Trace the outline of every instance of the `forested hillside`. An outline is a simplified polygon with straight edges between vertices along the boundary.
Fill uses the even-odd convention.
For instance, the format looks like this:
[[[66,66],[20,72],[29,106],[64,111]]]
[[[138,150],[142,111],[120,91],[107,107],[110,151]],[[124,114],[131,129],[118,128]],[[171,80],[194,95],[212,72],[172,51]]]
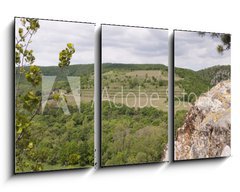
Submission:
[[[90,65],[74,65],[61,69],[57,66],[41,67],[41,75],[48,76],[56,76],[55,83],[54,83],[45,108],[36,111],[36,114],[28,126],[28,128],[24,130],[24,135],[22,138],[20,131],[16,132],[17,143],[16,148],[16,172],[26,172],[65,169],[89,167],[93,165],[94,157],[94,111],[93,96],[94,83],[93,64]],[[26,79],[22,74],[20,75],[18,67],[16,69],[16,87],[19,95],[25,97],[26,94],[32,97],[36,95],[30,95],[28,91],[30,86]],[[81,85],[81,100],[80,109],[76,106],[76,101],[68,81],[67,76],[72,76],[79,77],[79,81]],[[69,114],[65,114],[59,100],[62,91],[69,111]],[[33,89],[41,101],[42,93],[42,85],[40,84]],[[28,71],[29,67],[22,69]],[[22,139],[18,139],[21,135]]]
[[[175,82],[175,86],[179,86],[182,89],[187,93],[184,99],[185,101],[187,100],[190,102],[194,102],[196,98],[192,95],[188,98],[188,94],[189,96],[193,92],[196,96],[200,96],[201,94],[206,92],[215,85],[220,82],[220,81],[229,79],[231,74],[230,65],[226,65],[222,66],[218,65],[220,66],[216,66],[197,71],[194,71],[189,69],[179,68],[175,67],[175,75],[176,75],[183,79],[176,81]]]
[[[197,71],[198,74],[201,78],[206,80],[211,86],[213,86],[224,80],[226,80],[230,79],[231,73],[231,69],[230,65],[221,65],[223,66],[217,65],[219,66],[214,66],[209,68]]]
[[[131,108],[124,105],[123,107],[119,108],[115,107],[113,103],[110,107],[108,102],[103,102],[102,107],[102,144],[101,148],[102,150],[102,166],[124,165],[129,164],[134,164],[152,162],[160,162],[163,157],[163,151],[168,139],[168,113],[151,107],[138,108],[138,109]]]
[[[105,72],[115,69],[120,70],[131,70],[129,71],[134,70],[163,70],[167,71],[168,69],[168,67],[166,65],[162,64],[133,64],[129,63],[131,64],[114,63],[103,63],[102,68],[104,73]]]

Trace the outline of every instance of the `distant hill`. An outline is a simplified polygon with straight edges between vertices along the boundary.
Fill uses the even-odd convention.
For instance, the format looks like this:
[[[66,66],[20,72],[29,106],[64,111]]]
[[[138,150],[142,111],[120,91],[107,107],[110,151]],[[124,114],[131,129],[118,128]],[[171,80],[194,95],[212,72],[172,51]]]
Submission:
[[[102,67],[103,71],[103,72],[107,72],[113,70],[113,69],[117,70],[115,69],[124,70],[163,70],[167,71],[168,70],[168,66],[167,66],[163,64],[130,64],[114,63],[103,63]]]
[[[69,85],[67,81],[67,76],[74,76],[81,77],[81,88],[92,88],[94,84],[94,64],[86,64],[82,65],[71,65],[63,69],[61,69],[57,66],[40,66],[41,71],[43,76],[56,76],[56,80],[55,87],[61,89],[65,89],[70,86]],[[26,79],[22,74],[19,83],[20,81],[20,88],[22,91],[28,89],[29,84]],[[19,71],[16,67],[16,81],[18,81],[19,73]],[[37,85],[36,89],[40,89],[42,87]],[[25,70],[28,71],[30,67],[25,67]]]
[[[43,75],[46,76],[57,76],[56,80],[59,81],[66,81],[66,77],[69,76],[81,76],[86,78],[88,76],[93,76],[94,70],[94,64],[86,64],[82,65],[71,65],[63,69],[61,69],[57,66],[39,66]],[[26,80],[23,75],[22,77],[21,75],[21,82],[25,84]],[[16,77],[18,77],[18,73],[19,73],[18,69],[16,67]],[[25,67],[25,70],[28,70],[29,68],[30,67]]]
[[[75,76],[85,74],[92,74],[94,71],[94,65],[92,64],[86,64],[82,65],[71,65],[67,67],[63,70],[61,69],[57,66],[48,66],[44,67],[42,66],[40,67],[44,75],[56,75],[58,76],[62,74],[62,70],[63,72],[65,69],[69,76]]]
[[[231,74],[231,69],[230,65],[220,65],[201,70],[195,71],[189,69],[179,68],[175,67],[174,71],[176,75],[175,77],[179,78],[179,80],[175,81],[175,85],[183,89],[188,95],[193,92],[198,96],[206,92],[215,85],[221,81],[229,79]],[[83,84],[89,84],[89,81],[93,86],[94,64],[87,64],[83,65],[69,65],[66,69],[62,70],[57,66],[40,66],[43,75],[50,76],[57,76],[57,81],[62,81],[66,80],[66,76],[82,76],[82,80]],[[102,68],[102,73],[118,69],[118,70],[123,71],[128,70],[126,71],[143,70],[155,70],[168,71],[168,66],[161,64],[133,64],[111,63],[103,63]],[[26,82],[25,78],[21,78],[22,83]]]
[[[174,71],[176,75],[177,75],[182,79],[178,81],[175,81],[175,85],[179,86],[179,87],[184,89],[188,96],[192,93],[197,94],[195,95],[200,96],[201,94],[206,92],[215,85],[219,83],[221,81],[230,79],[231,71],[230,65],[226,65],[222,66],[218,65],[220,66],[216,66],[197,71],[190,70],[190,69],[179,68],[175,67]],[[192,95],[192,100],[190,97],[190,101],[194,102],[194,95]],[[186,97],[185,100],[187,99]]]
[[[230,65],[226,65],[222,66],[218,65],[219,66],[214,66],[209,68],[197,71],[198,74],[201,78],[207,80],[209,84],[213,86],[217,84],[221,81],[230,79],[231,73],[231,69]]]
[[[75,64],[77,65],[71,65],[65,68],[64,70],[59,68],[58,66],[40,66],[41,70],[43,75],[50,76],[56,76],[61,79],[61,77],[65,77],[66,75],[70,76],[74,76],[85,75],[89,74],[93,75],[94,71],[94,64],[88,64],[80,65]],[[163,70],[167,71],[168,69],[169,68],[165,65],[161,64],[130,64],[110,63],[103,63],[103,72],[105,72],[110,71],[114,69],[125,70]],[[30,67],[26,67],[27,70]]]
[[[57,66],[42,66],[40,67],[43,75],[48,76],[57,76],[58,81],[59,80],[62,80],[66,78],[66,76],[77,76],[90,75],[94,75],[94,64],[85,64],[83,65],[71,65],[63,69],[62,69]]]

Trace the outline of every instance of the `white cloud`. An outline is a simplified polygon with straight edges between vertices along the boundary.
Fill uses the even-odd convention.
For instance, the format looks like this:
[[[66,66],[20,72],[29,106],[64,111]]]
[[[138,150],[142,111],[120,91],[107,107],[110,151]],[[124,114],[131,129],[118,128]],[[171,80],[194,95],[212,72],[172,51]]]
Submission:
[[[208,34],[203,37],[199,36],[197,32],[181,31],[175,31],[175,37],[174,41],[175,47],[174,46],[175,52],[175,66],[177,67],[186,68],[194,70],[199,70],[205,68],[206,68],[217,65],[229,65],[231,61],[230,60],[230,51],[225,51],[223,55],[219,54],[216,49],[217,45],[221,43],[219,39],[217,38],[211,38],[209,34]]]
[[[42,66],[54,66],[58,65],[58,56],[60,51],[65,48],[67,43],[73,43],[76,51],[72,58],[71,64],[85,64],[94,63],[94,24],[81,23],[73,22],[53,21],[47,20],[39,20],[40,28],[37,32],[32,38],[32,42],[29,47],[34,50],[34,54],[36,58],[35,63]],[[20,24],[19,19],[16,23],[17,29]]]
[[[120,26],[102,25],[102,59],[103,63],[109,62],[114,63],[140,63],[138,64],[145,63],[161,63],[167,65],[168,63],[168,30],[146,28],[132,27]]]

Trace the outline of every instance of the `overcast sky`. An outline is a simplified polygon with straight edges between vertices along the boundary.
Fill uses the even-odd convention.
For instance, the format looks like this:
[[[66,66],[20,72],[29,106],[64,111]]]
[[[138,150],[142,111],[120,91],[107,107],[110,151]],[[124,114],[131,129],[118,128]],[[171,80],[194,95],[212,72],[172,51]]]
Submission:
[[[117,26],[103,25],[102,28],[102,62],[104,63],[108,62],[113,63],[134,63],[141,64],[146,63],[159,64],[163,64],[168,65],[168,30],[146,28],[142,28],[121,26]]]
[[[219,39],[217,38],[211,38],[209,34],[207,34],[203,37],[199,36],[197,32],[180,31],[176,31],[175,34],[175,66],[178,67],[191,69],[196,71],[202,69],[217,65],[229,65],[230,63],[230,51],[225,51],[223,55],[219,54],[216,49],[217,45],[221,43]]]
[[[37,32],[32,38],[32,42],[29,47],[29,48],[33,49],[35,58],[36,58],[35,63],[36,65],[47,66],[54,66],[58,65],[59,59],[59,53],[61,50],[66,48],[67,43],[73,43],[76,51],[71,60],[71,64],[85,64],[94,63],[94,24],[77,23],[71,22],[53,21],[43,20],[39,20],[40,28]],[[20,23],[17,19],[16,25],[18,30]]]

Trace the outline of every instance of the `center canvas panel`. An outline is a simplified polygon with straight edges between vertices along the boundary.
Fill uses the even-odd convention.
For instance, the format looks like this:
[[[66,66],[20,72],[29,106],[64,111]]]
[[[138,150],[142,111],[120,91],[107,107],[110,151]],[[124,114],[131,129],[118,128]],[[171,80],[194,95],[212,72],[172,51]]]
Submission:
[[[101,86],[102,93],[101,100],[101,167],[109,166],[126,165],[159,162],[166,160],[165,152],[167,147],[168,137],[168,30],[163,29],[125,26],[111,25],[102,25],[102,51]]]
[[[36,19],[24,18],[15,18],[15,100],[16,125],[15,144],[15,173],[46,171],[66,169],[85,168],[93,165],[94,157],[94,108],[93,103],[94,91],[94,32],[95,24]]]

